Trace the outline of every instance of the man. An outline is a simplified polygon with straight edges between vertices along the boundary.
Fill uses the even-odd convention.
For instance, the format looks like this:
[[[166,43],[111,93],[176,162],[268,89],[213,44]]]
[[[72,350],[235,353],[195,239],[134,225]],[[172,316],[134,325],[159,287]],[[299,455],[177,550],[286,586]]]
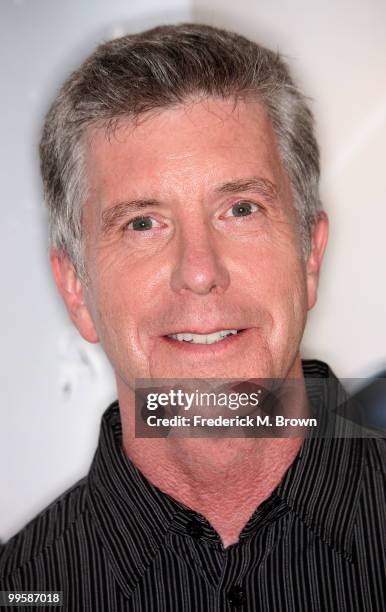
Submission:
[[[307,439],[300,437],[136,437],[135,380],[177,379],[296,380],[300,405],[304,401],[307,376],[337,381],[326,363],[301,361],[299,349],[308,310],[315,305],[320,268],[327,241],[328,221],[318,198],[319,158],[310,111],[280,56],[237,35],[205,26],[190,24],[158,28],[103,44],[64,85],[47,116],[41,143],[42,172],[50,218],[52,270],[72,321],[86,341],[101,342],[116,374],[118,400],[104,414],[99,444],[89,475],[57,500],[6,545],[0,564],[0,585],[3,590],[62,592],[65,610],[223,611],[237,609],[256,611],[372,611],[384,609],[383,529],[384,502],[381,492],[381,441],[369,438]]]

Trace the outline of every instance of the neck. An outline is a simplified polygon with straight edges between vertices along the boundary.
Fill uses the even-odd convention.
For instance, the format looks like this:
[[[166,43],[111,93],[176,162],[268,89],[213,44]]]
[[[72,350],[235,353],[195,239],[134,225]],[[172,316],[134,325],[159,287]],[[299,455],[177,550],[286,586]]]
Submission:
[[[275,489],[298,453],[303,441],[303,437],[281,438],[204,438],[180,437],[158,438],[135,438],[134,413],[133,401],[119,393],[123,436],[123,447],[126,454],[147,479],[161,490],[204,516],[219,534],[225,546],[237,542],[241,531],[255,510]],[[305,406],[306,398],[303,378],[301,374],[302,386],[298,385],[302,396],[296,400]]]

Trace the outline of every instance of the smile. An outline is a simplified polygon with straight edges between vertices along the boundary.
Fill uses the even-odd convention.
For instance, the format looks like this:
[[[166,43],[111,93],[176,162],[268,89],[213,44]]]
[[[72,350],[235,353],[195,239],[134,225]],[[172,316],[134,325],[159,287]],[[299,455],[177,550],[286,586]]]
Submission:
[[[185,332],[174,334],[168,335],[168,338],[182,342],[187,342],[193,344],[202,344],[207,345],[216,343],[221,341],[225,338],[230,335],[235,335],[241,330],[234,329],[232,330],[221,330],[213,333],[207,334],[197,334],[189,332]]]

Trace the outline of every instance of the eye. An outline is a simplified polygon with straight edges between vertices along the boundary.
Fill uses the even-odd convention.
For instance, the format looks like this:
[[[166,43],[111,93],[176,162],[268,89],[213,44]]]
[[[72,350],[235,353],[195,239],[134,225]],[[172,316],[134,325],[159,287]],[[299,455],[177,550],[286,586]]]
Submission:
[[[227,217],[233,216],[236,217],[241,217],[248,216],[260,209],[259,205],[246,201],[240,201],[234,205],[226,212],[224,216]]]
[[[134,231],[147,231],[155,228],[160,226],[159,222],[155,221],[152,217],[148,216],[140,216],[133,219],[125,225],[125,229],[130,229]]]

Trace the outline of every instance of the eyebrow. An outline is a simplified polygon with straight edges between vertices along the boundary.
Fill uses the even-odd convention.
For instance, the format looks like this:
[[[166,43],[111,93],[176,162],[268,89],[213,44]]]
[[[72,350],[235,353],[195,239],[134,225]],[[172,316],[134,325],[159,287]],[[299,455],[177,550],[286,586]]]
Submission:
[[[272,201],[276,200],[278,195],[278,191],[274,183],[268,179],[260,177],[249,177],[251,178],[233,180],[225,183],[216,189],[216,192],[223,194],[243,192],[253,192],[258,193],[269,200]]]
[[[277,198],[278,192],[275,184],[268,179],[260,177],[250,177],[250,178],[231,180],[221,185],[215,189],[215,193],[222,194],[230,194],[242,192],[257,193],[271,202],[274,202]],[[126,218],[128,214],[144,211],[149,208],[159,207],[161,204],[157,199],[134,199],[136,200],[121,201],[115,204],[103,212],[101,216],[102,224],[102,233],[106,234],[122,220]]]
[[[160,206],[160,202],[154,199],[139,199],[135,200],[118,202],[108,209],[103,212],[101,216],[102,222],[102,232],[106,234],[107,233],[122,220],[126,218],[127,214],[138,212],[147,209],[147,208]]]

